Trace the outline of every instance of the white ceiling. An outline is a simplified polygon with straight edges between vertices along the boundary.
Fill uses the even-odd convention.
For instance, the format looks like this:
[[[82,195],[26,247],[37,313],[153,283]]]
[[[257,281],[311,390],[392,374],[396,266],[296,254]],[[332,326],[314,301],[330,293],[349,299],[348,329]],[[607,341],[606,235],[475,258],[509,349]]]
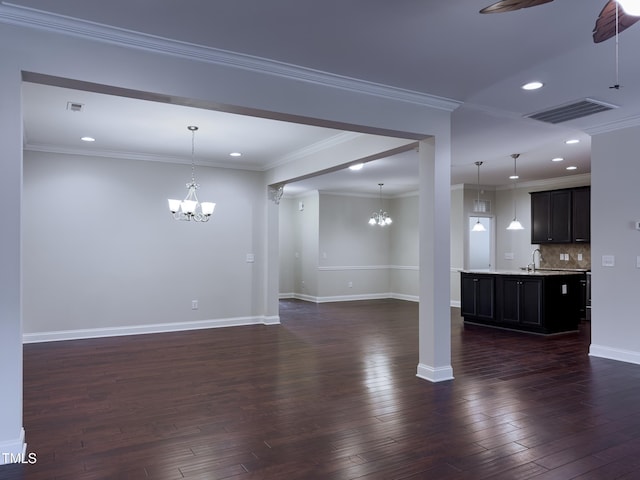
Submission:
[[[452,99],[463,103],[453,114],[452,183],[476,183],[475,161],[483,161],[481,184],[505,185],[514,166],[509,154],[520,153],[518,172],[523,182],[590,172],[590,140],[585,132],[632,124],[640,119],[640,62],[636,61],[640,40],[640,26],[634,26],[620,35],[619,90],[608,88],[616,82],[615,39],[594,45],[591,34],[597,17],[607,0],[558,0],[532,8],[501,14],[481,15],[477,12],[492,0],[400,0],[392,3],[380,0],[327,0],[316,2],[295,0],[155,1],[150,11],[148,1],[134,0],[89,1],[85,0],[16,0],[5,6],[30,8],[173,40],[260,57],[329,73]],[[29,84],[24,91],[26,148],[74,151],[83,147],[107,154],[163,160],[188,159],[191,139],[185,125],[197,123],[196,150],[199,162],[261,170],[340,137],[339,131],[145,101]],[[358,173],[347,171],[304,181],[298,188],[319,188],[330,191],[375,192],[382,181],[388,194],[415,189],[416,153],[406,152],[398,158],[377,161]],[[621,107],[555,126],[529,119],[525,115],[588,97]],[[546,83],[540,91],[524,92],[519,86],[533,79]],[[98,138],[92,146],[78,145],[78,131]],[[67,100],[86,104],[81,115],[66,110]],[[570,146],[563,144],[568,138],[579,138],[582,143]],[[244,153],[239,159],[227,156],[236,149]],[[564,169],[569,164],[579,167],[571,173]],[[564,162],[551,163],[555,156],[565,157]]]

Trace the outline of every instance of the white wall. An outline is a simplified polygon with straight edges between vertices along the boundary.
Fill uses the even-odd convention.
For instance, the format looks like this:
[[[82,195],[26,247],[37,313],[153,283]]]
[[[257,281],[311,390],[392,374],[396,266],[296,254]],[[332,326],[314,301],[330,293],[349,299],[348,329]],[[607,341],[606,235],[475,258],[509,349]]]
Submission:
[[[636,300],[640,291],[640,269],[637,264],[640,253],[640,231],[635,229],[634,222],[640,220],[640,190],[637,184],[640,174],[638,155],[640,148],[640,126],[592,136],[592,163],[591,209],[592,227],[591,238],[592,272],[592,339],[590,354],[640,364],[640,325]],[[602,267],[602,257],[606,255],[615,257],[615,267]]]
[[[380,209],[379,197],[362,197],[315,192],[310,195],[284,200],[281,204],[281,232],[287,232],[294,240],[290,242],[281,242],[281,271],[293,270],[295,279],[290,283],[285,273],[281,274],[282,281],[280,291],[282,296],[290,295],[315,301],[345,300],[363,298],[385,298],[391,296],[417,301],[418,291],[418,207],[417,195],[383,200],[384,209],[393,218],[393,224],[388,227],[371,226],[367,223],[371,213]],[[304,211],[299,211],[299,203],[304,203]]]
[[[198,191],[199,198],[217,202],[216,210],[209,223],[179,222],[172,219],[167,207],[167,197],[182,198],[186,193],[185,183],[190,177],[190,167],[186,165],[31,152],[26,152],[24,163],[23,271],[24,277],[24,333],[29,334],[70,330],[115,329],[134,326],[254,317],[259,319],[263,311],[261,288],[263,267],[261,231],[264,227],[260,213],[264,201],[262,173],[198,167],[195,174],[201,187]],[[255,253],[256,263],[246,263],[246,253]],[[199,300],[199,310],[191,310],[191,300]]]
[[[279,292],[281,297],[291,297],[295,291],[295,251],[294,247],[297,233],[294,227],[294,216],[298,206],[298,201],[287,198],[281,198],[279,206]]]
[[[389,262],[391,266],[390,272],[390,284],[389,291],[393,293],[395,297],[411,300],[417,300],[419,296],[418,286],[419,276],[418,268],[419,262],[418,254],[419,250],[418,213],[418,193],[392,199],[389,212],[394,220],[390,230],[390,253]]]

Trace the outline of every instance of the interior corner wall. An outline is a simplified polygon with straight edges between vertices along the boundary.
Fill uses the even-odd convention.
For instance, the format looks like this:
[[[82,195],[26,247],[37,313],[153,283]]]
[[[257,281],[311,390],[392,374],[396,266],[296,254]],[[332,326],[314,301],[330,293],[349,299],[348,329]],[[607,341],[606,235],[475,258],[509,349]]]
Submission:
[[[460,288],[460,270],[465,269],[465,247],[467,240],[465,232],[464,188],[461,184],[451,188],[451,213],[450,226],[451,232],[450,236],[451,240],[450,261],[451,268],[450,279],[450,288],[451,296],[450,301],[452,306],[460,306],[461,297]]]
[[[390,236],[389,229],[369,225],[368,221],[373,211],[380,208],[379,199],[322,193],[320,193],[319,228],[319,245],[318,296],[323,299],[346,296],[351,297],[362,295],[380,295],[387,296],[389,291],[389,278],[388,267]],[[384,205],[385,210],[389,210],[389,202]]]
[[[282,198],[279,205],[279,294],[280,298],[286,298],[293,297],[295,292],[295,275],[296,255],[295,257],[296,232],[294,225],[295,214],[298,207],[298,201],[290,198]]]
[[[380,207],[379,198],[314,192],[309,195],[283,200],[281,204],[280,297],[296,297],[319,302],[327,301],[393,297],[417,301],[418,291],[418,196],[414,195],[384,200],[384,207],[394,219],[393,224],[388,228],[368,225],[368,219],[372,212]],[[282,238],[286,235],[292,240]]]
[[[307,194],[293,199],[294,207],[291,214],[293,235],[293,254],[294,258],[293,273],[293,291],[297,297],[309,300],[315,299],[318,294],[318,285],[317,276],[318,262],[319,208],[319,194],[316,190]]]
[[[592,136],[591,222],[594,227],[591,232],[592,284],[592,321],[590,354],[597,356],[636,363],[640,363],[640,328],[636,303],[640,281],[640,269],[638,265],[640,254],[640,231],[636,229],[635,223],[640,220],[640,190],[636,184],[640,175],[638,156],[640,148],[640,126]],[[614,266],[602,266],[604,256],[613,257]]]
[[[198,166],[199,198],[217,203],[213,217],[206,223],[173,221],[167,206],[167,197],[181,198],[187,193],[184,184],[191,172],[188,165],[32,152],[24,152],[23,237],[23,313],[25,334],[81,330],[120,329],[136,326],[258,317],[264,313],[260,282],[263,277],[263,219],[264,187],[261,173]],[[245,256],[250,253],[255,254],[255,263],[248,263]],[[192,300],[198,300],[198,310],[192,310]]]
[[[394,198],[390,202],[389,212],[394,221],[389,230],[390,237],[389,272],[390,280],[389,290],[395,298],[417,301],[419,297],[419,234],[418,228],[419,210],[418,193]]]

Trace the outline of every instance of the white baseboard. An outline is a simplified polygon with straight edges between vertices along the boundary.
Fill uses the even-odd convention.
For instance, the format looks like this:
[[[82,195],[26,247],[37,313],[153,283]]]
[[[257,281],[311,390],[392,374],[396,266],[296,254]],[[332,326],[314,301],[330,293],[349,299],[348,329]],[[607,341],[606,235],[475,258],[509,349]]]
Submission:
[[[285,294],[288,296],[281,296],[280,299],[290,298],[317,303],[339,302],[354,301],[366,300],[389,299],[389,298],[396,299],[417,302],[419,302],[419,296],[389,293],[370,294],[346,295],[319,297],[303,294],[292,293],[294,294]]]
[[[0,466],[15,463],[20,463],[27,460],[26,451],[27,445],[25,442],[25,433],[24,428],[21,428],[19,433],[16,439],[2,442],[0,442]]]
[[[280,316],[256,316],[254,317],[238,317],[226,319],[219,319],[185,322],[127,326],[103,328],[68,330],[32,333],[23,334],[23,343],[33,343],[70,340],[95,338],[120,336],[159,333],[216,328],[262,324],[269,325],[280,324]]]
[[[389,298],[415,302],[419,302],[419,296],[395,293],[375,294],[351,295],[346,295],[326,297],[317,297],[303,294],[293,293],[281,293],[279,296],[280,299],[297,299],[317,303],[364,300],[381,299]],[[462,303],[458,300],[450,300],[450,306],[456,308],[460,308]]]
[[[640,352],[614,348],[598,345],[590,344],[589,356],[597,357],[630,363],[636,364],[640,364]]]
[[[425,380],[427,380],[435,383],[454,379],[452,366],[440,367],[434,367],[423,364],[418,364],[416,376]]]

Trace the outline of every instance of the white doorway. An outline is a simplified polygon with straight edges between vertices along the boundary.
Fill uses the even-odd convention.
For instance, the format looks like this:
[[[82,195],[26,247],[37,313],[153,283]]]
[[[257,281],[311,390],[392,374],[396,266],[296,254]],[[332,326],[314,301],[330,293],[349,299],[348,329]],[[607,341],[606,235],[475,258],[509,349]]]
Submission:
[[[492,270],[494,263],[494,255],[493,251],[494,237],[493,217],[470,216],[468,220],[468,230],[469,234],[468,249],[468,270]],[[472,229],[478,221],[484,226],[485,231],[472,231]]]

